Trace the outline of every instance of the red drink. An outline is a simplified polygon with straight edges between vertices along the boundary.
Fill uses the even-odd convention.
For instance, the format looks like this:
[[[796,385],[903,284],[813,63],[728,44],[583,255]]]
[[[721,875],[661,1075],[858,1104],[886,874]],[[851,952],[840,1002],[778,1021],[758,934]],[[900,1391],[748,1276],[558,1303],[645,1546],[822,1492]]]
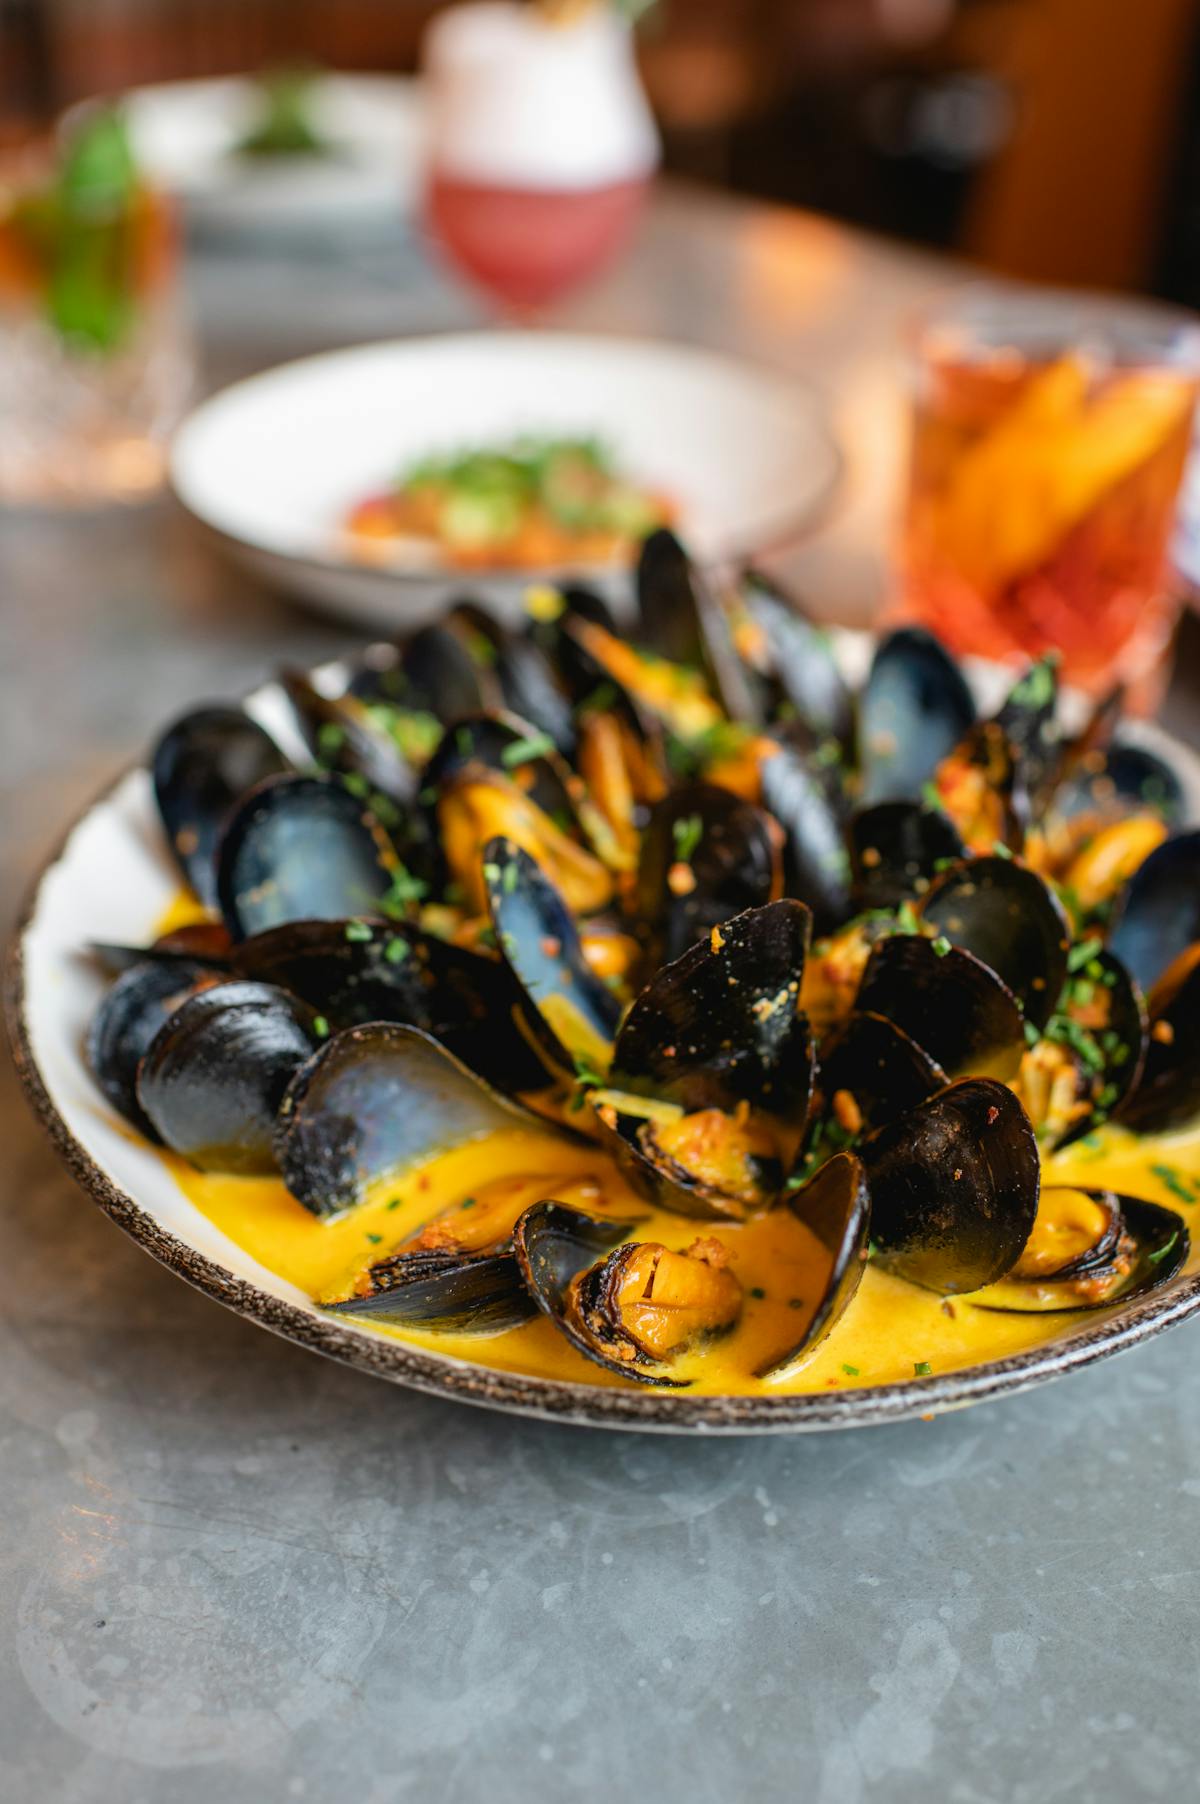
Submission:
[[[506,303],[516,307],[541,305],[588,278],[610,261],[627,241],[642,204],[648,183],[643,179],[627,180],[588,190],[502,188],[433,172],[428,194],[428,222],[434,237],[462,272]]]

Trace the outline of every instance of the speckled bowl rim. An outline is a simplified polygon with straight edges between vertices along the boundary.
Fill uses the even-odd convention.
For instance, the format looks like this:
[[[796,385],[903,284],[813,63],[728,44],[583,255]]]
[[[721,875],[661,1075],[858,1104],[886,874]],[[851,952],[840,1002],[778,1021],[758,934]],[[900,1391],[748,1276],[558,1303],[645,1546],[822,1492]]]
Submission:
[[[1139,1345],[1200,1311],[1200,1272],[1178,1278],[1158,1292],[1114,1309],[1061,1344],[1052,1344],[964,1370],[890,1385],[782,1396],[689,1396],[634,1387],[608,1388],[493,1369],[346,1326],[271,1294],[230,1271],[164,1228],[135,1198],[107,1175],[56,1106],[35,1055],[27,1006],[25,942],[37,920],[42,888],[66,853],[72,836],[94,812],[108,804],[137,763],[126,768],[75,816],[32,880],[7,952],[4,992],[5,1012],[15,1067],[31,1107],[73,1178],[110,1218],[148,1253],[210,1298],[289,1341],[375,1376],[422,1392],[519,1415],[579,1426],[706,1435],[782,1434],[865,1427],[932,1416],[1019,1392]]]

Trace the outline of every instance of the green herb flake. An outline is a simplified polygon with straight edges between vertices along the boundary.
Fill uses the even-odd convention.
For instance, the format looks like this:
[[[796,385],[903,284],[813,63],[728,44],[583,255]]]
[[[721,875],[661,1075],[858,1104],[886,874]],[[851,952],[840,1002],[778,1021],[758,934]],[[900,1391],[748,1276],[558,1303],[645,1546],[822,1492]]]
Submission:
[[[914,909],[911,903],[906,901],[900,905],[895,914],[895,932],[914,936],[920,933],[920,925]]]
[[[372,929],[366,922],[358,920],[351,920],[346,923],[344,930],[344,939],[350,943],[369,943],[372,939]]]
[[[386,962],[394,965],[403,963],[410,956],[411,948],[407,941],[398,937],[393,937],[388,940],[384,950],[384,958]]]
[[[501,884],[502,889],[505,894],[512,894],[517,887],[519,871],[516,860],[510,860],[503,868],[503,872]]]
[[[386,1205],[386,1209],[390,1212],[395,1210],[402,1206],[404,1199],[400,1196],[396,1196],[389,1200]]]
[[[477,1199],[472,1195],[462,1200],[459,1206],[463,1210],[467,1210],[475,1207],[477,1203]]]
[[[998,857],[1009,860],[1013,860],[1013,852],[1004,842],[997,840],[992,844],[992,855]]]
[[[1177,1245],[1179,1238],[1179,1234],[1177,1230],[1162,1246],[1147,1255],[1149,1264],[1156,1265],[1168,1256]]]
[[[1197,1199],[1197,1193],[1194,1187],[1188,1183],[1175,1167],[1166,1163],[1156,1163],[1151,1166],[1151,1172],[1169,1192],[1181,1201],[1192,1205]]]
[[[1098,937],[1090,936],[1072,947],[1068,954],[1067,963],[1068,973],[1075,974],[1089,964],[1103,948],[1103,943]]]
[[[383,1236],[377,1233],[367,1232],[365,1236],[366,1240],[373,1245],[377,1245],[382,1243]]]
[[[555,742],[548,733],[540,732],[501,748],[500,760],[505,769],[511,770],[535,759],[543,757],[555,750]]]
[[[921,1377],[932,1375],[932,1367],[930,1362],[922,1360],[914,1363],[914,1372],[916,1376]]]
[[[1041,1037],[1039,1031],[1032,1022],[1024,1021],[1023,1028],[1026,1044],[1030,1049],[1038,1044]]]
[[[485,862],[482,867],[483,876],[489,884],[499,884],[502,876],[501,867],[493,862]]]
[[[673,837],[676,860],[683,863],[689,863],[697,848],[703,835],[703,822],[699,815],[690,815],[675,820],[673,824]]]
[[[764,1300],[766,1296],[766,1291],[761,1287],[755,1286],[750,1288],[748,1293],[751,1298],[757,1300]]]
[[[330,1029],[328,1019],[322,1015],[316,1015],[312,1024],[314,1034],[319,1038],[323,1039],[329,1036]]]
[[[944,958],[952,949],[951,942],[944,936],[939,936],[932,941],[932,950],[937,957]]]
[[[847,1363],[843,1363],[841,1368],[843,1373],[850,1377],[856,1377],[860,1375],[860,1368]]]

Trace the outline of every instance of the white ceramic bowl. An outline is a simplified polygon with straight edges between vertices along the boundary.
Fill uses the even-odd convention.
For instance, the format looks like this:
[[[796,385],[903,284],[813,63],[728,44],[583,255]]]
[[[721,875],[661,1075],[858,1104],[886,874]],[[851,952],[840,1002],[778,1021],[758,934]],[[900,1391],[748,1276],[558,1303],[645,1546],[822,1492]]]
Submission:
[[[201,404],[178,431],[171,454],[171,480],[184,506],[263,576],[320,606],[393,632],[433,616],[452,589],[482,594],[498,612],[515,613],[524,587],[547,572],[465,575],[443,569],[381,570],[350,561],[337,531],[351,506],[427,453],[511,440],[521,432],[595,435],[609,447],[623,472],[671,495],[680,507],[680,532],[705,562],[743,558],[786,542],[812,523],[834,491],[841,461],[817,400],[795,379],[709,352],[627,339],[516,331],[460,334],[368,345],[291,363],[243,381]],[[626,575],[607,568],[572,571],[621,598]]]
[[[333,149],[334,155],[251,158],[238,155],[237,145],[256,120],[259,104],[254,81],[244,77],[171,82],[134,88],[123,98],[135,156],[152,181],[181,198],[195,223],[259,235],[317,228],[328,231],[406,216],[416,208],[425,151],[425,111],[419,84],[413,79],[390,76],[330,74],[315,79],[310,105],[314,127]]]
[[[694,1433],[797,1432],[874,1424],[952,1408],[1022,1389],[1123,1349],[1200,1310],[1200,1274],[1182,1275],[1162,1290],[1092,1316],[1064,1316],[1057,1338],[1035,1350],[961,1371],[886,1387],[796,1396],[707,1397],[571,1383],[489,1370],[485,1365],[419,1350],[322,1313],[305,1294],[256,1262],[208,1220],[186,1196],[157,1152],[114,1118],[86,1068],[82,1052],[84,1032],[106,982],[80,951],[91,940],[144,944],[179,885],[155,811],[148,771],[137,767],[79,818],[37,882],[10,957],[7,1002],[16,1061],[31,1101],[74,1176],[102,1207],[148,1251],[215,1299],[295,1342],[396,1382],[504,1410],[590,1425]],[[1172,757],[1184,781],[1189,818],[1200,818],[1200,759],[1149,726],[1138,737]],[[268,690],[249,703],[265,724],[278,724]],[[866,644],[847,641],[848,663],[863,668]]]

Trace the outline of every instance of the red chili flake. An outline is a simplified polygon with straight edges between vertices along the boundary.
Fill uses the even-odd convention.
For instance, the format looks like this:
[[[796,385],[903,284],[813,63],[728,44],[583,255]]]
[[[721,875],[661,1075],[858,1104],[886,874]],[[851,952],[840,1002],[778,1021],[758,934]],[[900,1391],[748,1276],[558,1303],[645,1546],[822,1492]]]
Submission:
[[[999,1116],[999,1109],[995,1106],[990,1106],[987,1112],[987,1121],[988,1125],[993,1125]]]
[[[542,952],[548,957],[556,957],[561,951],[561,942],[556,936],[548,935],[542,938],[540,943]]]

